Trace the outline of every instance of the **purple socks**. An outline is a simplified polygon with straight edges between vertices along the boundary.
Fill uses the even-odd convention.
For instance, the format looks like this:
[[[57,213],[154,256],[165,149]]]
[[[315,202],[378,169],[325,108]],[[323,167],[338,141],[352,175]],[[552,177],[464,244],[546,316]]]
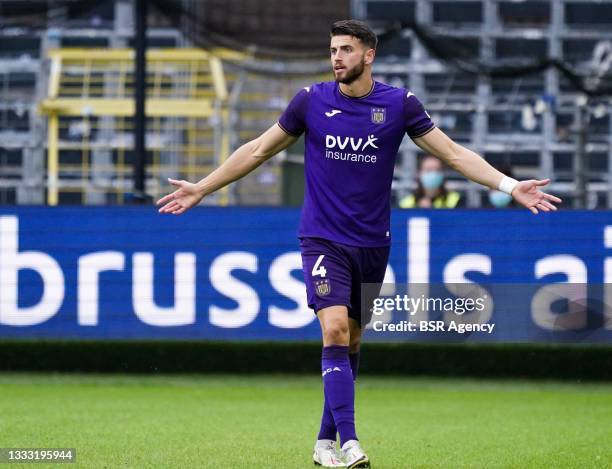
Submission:
[[[335,441],[336,437],[337,429],[327,400],[325,397],[323,411],[319,433],[317,439],[320,440],[331,440]]]
[[[354,419],[354,381],[357,377],[359,364],[359,353],[348,354],[348,346],[334,346],[323,347],[322,360],[322,369],[325,401],[318,439],[336,440],[336,430],[340,435],[341,446],[349,440],[357,440]]]

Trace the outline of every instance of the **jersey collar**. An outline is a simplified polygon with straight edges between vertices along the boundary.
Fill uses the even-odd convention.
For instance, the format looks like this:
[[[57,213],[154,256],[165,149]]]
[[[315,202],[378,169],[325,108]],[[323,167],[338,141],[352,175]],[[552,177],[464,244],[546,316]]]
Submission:
[[[372,85],[369,91],[365,94],[361,96],[350,96],[342,92],[341,88],[340,88],[339,84],[337,84],[337,88],[340,94],[344,97],[350,99],[361,99],[365,98],[369,96],[373,93],[375,86],[376,82],[373,79],[372,84]]]

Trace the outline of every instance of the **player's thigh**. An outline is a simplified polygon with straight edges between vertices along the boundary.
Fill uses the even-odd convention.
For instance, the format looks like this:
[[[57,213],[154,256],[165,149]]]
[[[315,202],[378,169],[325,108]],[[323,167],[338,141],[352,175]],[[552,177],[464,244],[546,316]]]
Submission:
[[[346,259],[341,248],[335,246],[332,242],[316,238],[303,238],[300,243],[304,278],[306,287],[308,306],[316,312],[332,306],[343,306],[350,309],[351,305],[352,270],[350,263]]]

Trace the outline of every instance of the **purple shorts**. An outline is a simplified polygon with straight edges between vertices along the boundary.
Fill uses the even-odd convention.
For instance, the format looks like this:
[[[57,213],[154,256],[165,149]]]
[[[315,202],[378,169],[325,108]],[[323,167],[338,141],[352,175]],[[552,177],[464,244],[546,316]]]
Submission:
[[[301,238],[300,242],[304,277],[306,286],[308,305],[316,312],[326,307],[340,305],[347,305],[349,316],[361,324],[369,323],[369,316],[362,318],[361,303],[361,283],[383,283],[388,260],[390,247],[361,247],[351,246],[320,238]]]

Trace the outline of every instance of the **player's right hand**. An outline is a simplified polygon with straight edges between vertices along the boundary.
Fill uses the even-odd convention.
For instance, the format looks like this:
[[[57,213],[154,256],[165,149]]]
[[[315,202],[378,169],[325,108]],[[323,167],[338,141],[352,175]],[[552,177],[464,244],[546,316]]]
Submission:
[[[162,205],[159,209],[159,213],[168,213],[176,215],[180,215],[192,207],[198,204],[203,197],[197,185],[183,180],[176,180],[168,178],[168,180],[171,185],[177,187],[175,191],[163,197],[157,201],[157,205]]]

